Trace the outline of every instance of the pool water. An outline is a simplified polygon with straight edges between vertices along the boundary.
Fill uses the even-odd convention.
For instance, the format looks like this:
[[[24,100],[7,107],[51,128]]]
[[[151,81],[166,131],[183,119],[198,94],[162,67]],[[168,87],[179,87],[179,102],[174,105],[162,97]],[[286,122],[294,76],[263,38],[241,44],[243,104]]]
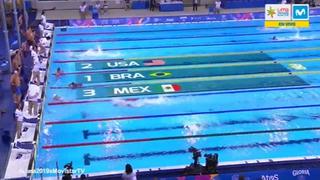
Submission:
[[[35,164],[35,168],[62,168],[64,164],[72,161],[74,168],[84,168],[86,174],[105,174],[123,171],[125,164],[130,163],[137,170],[179,167],[184,167],[192,162],[192,154],[188,152],[188,147],[193,146],[205,153],[218,153],[220,163],[236,163],[240,161],[261,159],[290,158],[320,155],[320,50],[320,17],[312,17],[310,29],[263,29],[263,21],[258,20],[252,21],[138,26],[99,27],[55,29],[45,96],[45,101]],[[57,68],[61,68],[64,74],[58,79],[54,74]],[[79,88],[71,89],[68,85],[73,82],[79,84]],[[55,176],[55,174],[46,174],[42,176]],[[54,100],[54,95],[61,97]]]

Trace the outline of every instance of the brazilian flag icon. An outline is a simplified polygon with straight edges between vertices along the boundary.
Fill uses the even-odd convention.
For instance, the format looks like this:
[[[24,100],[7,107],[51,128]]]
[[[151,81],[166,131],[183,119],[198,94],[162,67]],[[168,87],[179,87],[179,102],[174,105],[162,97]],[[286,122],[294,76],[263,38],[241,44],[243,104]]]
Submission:
[[[153,72],[155,73],[151,73],[150,76],[153,77],[168,77],[172,75],[170,72]]]

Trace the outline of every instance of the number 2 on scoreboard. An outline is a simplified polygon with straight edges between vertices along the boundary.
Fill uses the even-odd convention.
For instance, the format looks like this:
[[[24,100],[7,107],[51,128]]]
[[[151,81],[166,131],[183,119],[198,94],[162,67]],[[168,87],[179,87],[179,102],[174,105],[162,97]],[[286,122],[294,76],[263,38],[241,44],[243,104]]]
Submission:
[[[90,63],[81,63],[81,69],[92,69],[92,64]]]

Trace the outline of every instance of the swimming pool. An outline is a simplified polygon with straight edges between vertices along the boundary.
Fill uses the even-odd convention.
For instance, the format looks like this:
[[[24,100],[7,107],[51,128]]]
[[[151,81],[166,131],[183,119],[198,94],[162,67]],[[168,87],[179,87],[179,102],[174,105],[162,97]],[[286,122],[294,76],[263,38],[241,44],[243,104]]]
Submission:
[[[133,26],[75,28],[56,28],[52,48],[39,141],[35,164],[35,168],[62,168],[64,164],[72,161],[75,168],[85,168],[87,174],[104,174],[122,171],[126,163],[132,164],[135,170],[184,167],[192,162],[192,155],[187,151],[191,145],[207,153],[218,153],[220,163],[236,163],[240,161],[261,159],[290,158],[320,155],[320,89],[320,52],[320,17],[312,17],[309,29],[264,29],[262,20],[234,22]],[[71,82],[82,83],[83,87],[75,89],[67,87]],[[56,78],[54,74],[57,68],[61,68],[65,74],[60,78]],[[53,101],[54,94],[62,98]],[[53,174],[47,174],[43,176],[56,176]]]

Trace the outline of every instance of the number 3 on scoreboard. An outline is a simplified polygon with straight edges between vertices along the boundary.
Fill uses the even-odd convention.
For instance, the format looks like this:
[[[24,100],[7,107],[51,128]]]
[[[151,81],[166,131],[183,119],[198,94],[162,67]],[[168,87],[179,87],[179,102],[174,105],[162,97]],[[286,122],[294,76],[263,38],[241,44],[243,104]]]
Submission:
[[[96,94],[95,90],[93,89],[86,89],[84,90],[83,91],[83,96],[85,97],[89,97],[97,95]]]

